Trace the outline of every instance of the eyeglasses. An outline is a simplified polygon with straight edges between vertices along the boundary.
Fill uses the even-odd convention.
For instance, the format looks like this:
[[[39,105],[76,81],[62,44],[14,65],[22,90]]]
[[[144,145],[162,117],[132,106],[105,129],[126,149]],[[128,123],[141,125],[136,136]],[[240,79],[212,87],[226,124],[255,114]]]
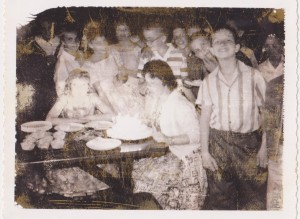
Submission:
[[[156,41],[161,37],[163,36],[161,35],[160,34],[157,38],[151,39],[152,38],[148,39],[150,38],[144,40],[146,41],[144,42],[148,43],[152,43]]]
[[[213,45],[217,45],[218,46],[224,44],[224,45],[233,44],[235,43],[233,40],[229,39],[225,40],[217,40],[212,42]]]

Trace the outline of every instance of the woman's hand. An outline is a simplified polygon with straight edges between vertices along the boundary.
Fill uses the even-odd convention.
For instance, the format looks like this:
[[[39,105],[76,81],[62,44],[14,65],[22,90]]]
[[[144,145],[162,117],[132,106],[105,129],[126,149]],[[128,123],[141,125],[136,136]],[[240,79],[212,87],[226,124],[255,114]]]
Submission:
[[[192,84],[191,86],[192,81],[188,79],[184,79],[183,82],[184,86],[187,88],[192,88]]]
[[[155,131],[153,133],[153,138],[156,142],[161,143],[166,143],[167,141],[167,137],[163,134],[161,132]]]

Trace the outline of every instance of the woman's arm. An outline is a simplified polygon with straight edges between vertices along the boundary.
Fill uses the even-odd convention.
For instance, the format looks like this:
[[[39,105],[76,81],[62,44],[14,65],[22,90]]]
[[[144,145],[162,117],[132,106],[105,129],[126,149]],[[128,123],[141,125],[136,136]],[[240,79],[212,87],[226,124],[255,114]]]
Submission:
[[[116,113],[113,108],[110,102],[102,89],[99,81],[98,81],[94,83],[93,86],[95,89],[97,93],[98,97],[99,98],[101,103],[96,104],[101,106],[102,102],[105,105],[104,107],[104,109],[106,105],[107,108],[109,108],[105,110],[111,109],[109,110],[113,112],[114,113]],[[100,110],[103,114],[104,112],[103,113],[101,109]]]
[[[93,97],[95,105],[95,108],[101,112],[101,114],[97,114],[89,116],[87,117],[91,120],[110,120],[111,122],[112,118],[116,115],[116,113],[113,108],[109,105],[107,104],[103,101],[95,94]]]
[[[160,132],[154,132],[153,134],[153,138],[155,141],[161,143],[159,142],[166,143],[168,146],[173,145],[185,145],[190,143],[190,141],[189,136],[185,134],[183,135],[181,135],[169,137]]]
[[[169,145],[185,145],[190,143],[190,141],[189,136],[185,134],[186,135],[181,135],[169,137],[167,137],[166,142]]]

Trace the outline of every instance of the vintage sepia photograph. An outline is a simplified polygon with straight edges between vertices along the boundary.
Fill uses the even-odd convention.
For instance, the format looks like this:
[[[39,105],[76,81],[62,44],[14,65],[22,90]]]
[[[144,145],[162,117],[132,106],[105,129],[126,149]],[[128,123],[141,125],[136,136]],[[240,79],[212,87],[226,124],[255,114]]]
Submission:
[[[17,29],[17,66],[16,168],[15,201],[23,207],[28,208],[170,209],[183,210],[217,209],[222,210],[280,210],[282,206],[282,175],[281,166],[282,144],[282,111],[284,68],[284,9],[183,8],[62,7],[49,9],[33,16],[28,24]]]
[[[173,7],[113,6],[107,7],[100,6],[62,6],[52,7],[28,14],[27,21],[14,27],[16,32],[14,65],[15,69],[14,96],[14,158],[13,162],[14,179],[13,192],[10,197],[18,209],[39,210],[117,210],[123,212],[138,212],[142,210],[179,210],[183,212],[231,211],[258,212],[282,212],[287,204],[284,167],[288,164],[283,157],[286,152],[286,121],[284,103],[286,98],[287,12],[284,7],[202,7]]]

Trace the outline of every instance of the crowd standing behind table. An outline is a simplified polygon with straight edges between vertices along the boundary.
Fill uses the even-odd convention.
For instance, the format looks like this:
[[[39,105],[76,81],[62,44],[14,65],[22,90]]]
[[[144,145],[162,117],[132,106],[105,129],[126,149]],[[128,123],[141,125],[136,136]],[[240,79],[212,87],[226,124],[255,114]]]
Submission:
[[[156,142],[164,142],[171,150],[165,155],[160,153],[161,158],[153,158],[145,151],[146,159],[135,162],[131,159],[124,161],[129,167],[125,175],[129,173],[129,182],[132,176],[135,184],[127,186],[135,192],[144,192],[134,196],[135,204],[140,204],[147,199],[155,209],[202,209],[207,185],[206,175],[202,166],[201,147],[193,150],[191,156],[184,148],[195,141],[184,127],[189,127],[185,123],[191,117],[196,127],[200,124],[195,108],[197,104],[203,105],[203,87],[211,92],[212,104],[218,108],[209,124],[216,129],[216,117],[223,118],[226,104],[221,101],[214,103],[215,94],[220,95],[220,86],[212,88],[208,81],[211,76],[210,72],[218,71],[221,56],[210,42],[214,30],[208,21],[203,17],[198,24],[187,19],[173,25],[167,25],[171,20],[161,21],[160,17],[149,16],[142,24],[136,23],[143,35],[138,36],[136,29],[131,23],[134,16],[120,16],[112,23],[107,20],[89,17],[80,23],[76,23],[69,9],[60,25],[55,25],[54,19],[47,13],[38,15],[36,19],[38,25],[32,40],[18,41],[17,72],[18,103],[17,110],[17,139],[16,150],[20,152],[20,144],[32,146],[34,140],[40,146],[55,139],[52,148],[63,144],[56,138],[60,133],[33,140],[29,135],[24,138],[20,127],[24,122],[47,119],[55,125],[70,122],[82,123],[99,120],[112,120],[115,115],[130,115],[147,124],[155,130],[153,137]],[[33,176],[34,182],[28,183],[29,189],[44,194],[50,184],[54,189],[61,177],[73,180],[73,187],[55,188],[58,190],[74,190],[74,185],[81,188],[78,194],[92,194],[97,190],[107,189],[104,183],[92,177],[86,181],[82,180],[89,178],[88,169],[78,164],[81,168],[50,168],[46,172],[33,170],[38,173]],[[245,39],[241,48],[234,51],[234,54],[244,54],[243,58],[256,69],[258,48],[268,48],[268,60],[258,66],[267,81],[278,75],[282,77],[284,56],[280,52],[280,63],[276,67],[273,60],[277,60],[277,52],[272,50],[272,42],[277,40],[277,35],[269,35],[263,47],[263,43],[257,43],[256,48],[248,48],[246,45],[253,45],[253,41],[248,44],[245,32],[246,27],[240,27],[237,20],[229,16],[225,21],[214,26],[221,26],[227,23],[236,35]],[[258,192],[264,193],[263,188],[254,191],[252,197],[245,197],[245,202],[224,207],[222,202],[215,202],[214,209],[240,209],[244,204],[245,209],[265,209],[265,195],[262,199],[253,195]],[[172,78],[164,75],[165,65],[169,66],[178,86],[171,89],[172,93],[162,104],[163,92],[155,98],[155,94],[162,86],[167,88],[166,81],[171,82]],[[104,174],[112,174],[112,178],[127,169],[114,164],[101,166]],[[225,177],[217,165],[221,162],[218,157],[215,170],[207,163],[208,159],[205,156],[204,167],[217,172],[214,176],[221,179]],[[263,81],[259,83],[260,92],[254,94],[258,104],[263,106],[265,99]],[[212,176],[209,171],[209,202],[216,199]],[[151,179],[159,173],[160,166],[172,170],[161,179]],[[222,157],[229,146],[223,142],[224,151],[214,151],[212,156]],[[89,192],[79,183],[89,185],[93,181],[94,188]],[[249,68],[237,60],[238,72]],[[260,122],[255,122],[253,132],[261,126]],[[96,171],[99,159],[95,159],[92,163]],[[110,43],[112,34],[117,40],[115,44]],[[200,140],[200,131],[195,127],[194,132],[198,130],[197,145]],[[259,111],[254,108],[254,116],[259,117]],[[227,49],[228,44],[222,41],[220,45]],[[175,179],[173,174],[180,174],[187,173]],[[201,94],[196,103],[199,86]],[[177,130],[182,121],[185,126]],[[172,27],[170,35],[166,26]],[[168,118],[173,121],[163,121],[163,117]],[[266,155],[259,152],[260,159]],[[172,169],[173,165],[178,166],[178,170]],[[233,108],[239,108],[238,104],[233,104]],[[43,165],[49,161],[44,157]],[[206,145],[207,135],[202,143]],[[186,107],[191,110],[184,114]],[[213,207],[206,203],[205,208]],[[242,191],[248,191],[250,185]],[[234,42],[238,45],[240,38]],[[272,186],[273,191],[279,188]],[[265,98],[273,98],[268,94]],[[266,167],[261,162],[259,166]],[[149,69],[150,65],[157,66]],[[179,124],[172,124],[178,120]],[[268,144],[268,148],[275,147]],[[60,192],[66,196],[67,192]],[[60,34],[56,27],[61,29]],[[256,79],[261,76],[254,75]],[[258,135],[255,139],[259,142]],[[188,176],[189,170],[192,177]],[[145,179],[154,183],[150,184]],[[147,113],[152,112],[151,117]]]

